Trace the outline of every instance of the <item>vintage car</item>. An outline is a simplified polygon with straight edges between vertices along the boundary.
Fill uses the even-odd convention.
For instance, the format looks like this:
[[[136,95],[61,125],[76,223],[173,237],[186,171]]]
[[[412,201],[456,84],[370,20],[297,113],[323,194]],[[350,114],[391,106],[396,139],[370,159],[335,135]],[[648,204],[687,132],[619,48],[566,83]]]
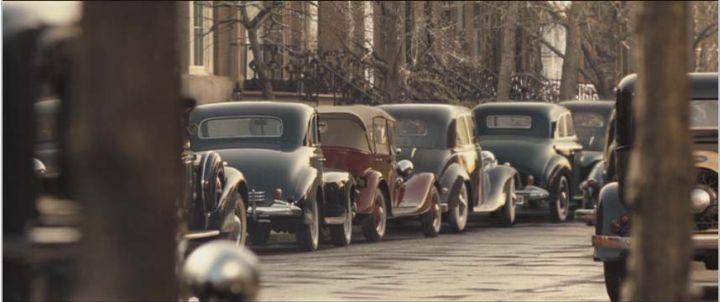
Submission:
[[[629,159],[634,141],[634,132],[632,104],[635,92],[636,75],[629,75],[620,82],[617,89],[617,98],[615,106],[615,134],[607,144],[609,149],[607,179],[616,181],[606,184],[600,192],[599,201],[596,211],[595,235],[591,238],[594,249],[594,260],[603,262],[606,287],[612,301],[618,300],[621,283],[625,277],[625,265],[631,242],[630,233],[630,214],[622,193],[629,168]],[[695,250],[695,260],[704,262],[707,269],[717,270],[718,266],[718,156],[718,73],[691,73],[689,75],[691,86],[691,98],[689,102],[691,119],[690,124],[694,140],[693,149],[697,179],[696,185],[688,198],[694,219],[694,231],[692,239]]]
[[[602,185],[601,173],[604,171],[604,148],[610,123],[610,119],[614,106],[614,102],[610,101],[566,101],[559,104],[569,109],[572,113],[575,130],[580,143],[583,145],[583,150],[580,160],[580,166],[581,170],[580,177],[581,181],[579,188],[583,195],[582,208],[591,209],[596,205],[599,189]]]
[[[476,142],[474,132],[475,123],[472,117],[472,111],[464,107],[442,104],[398,104],[380,106],[396,119],[395,132],[396,145],[400,148],[399,158],[411,160],[416,163],[414,168],[419,172],[429,172],[436,175],[442,188],[441,203],[443,211],[452,230],[458,232],[463,231],[466,225],[469,212],[493,212],[503,225],[512,225],[515,220],[515,206],[517,195],[515,186],[520,180],[519,175],[515,169],[506,165],[498,165],[491,151],[482,151]]]
[[[333,244],[342,246],[350,243],[352,232],[352,214],[351,201],[355,181],[347,172],[326,170],[323,163],[325,159],[319,145],[318,120],[316,111],[312,107],[298,103],[262,102],[229,102],[197,106],[190,114],[189,128],[193,152],[214,151],[220,154],[227,165],[241,170],[248,180],[248,195],[249,239],[253,244],[262,245],[267,241],[271,231],[293,233],[300,250],[310,251],[318,248],[321,227],[328,227],[333,235]]]
[[[500,162],[508,162],[520,173],[522,182],[519,186],[529,191],[547,190],[549,194],[531,194],[526,204],[533,208],[541,207],[542,201],[546,201],[554,221],[561,222],[567,219],[571,204],[576,194],[580,197],[576,189],[580,178],[580,169],[578,169],[583,146],[577,140],[570,110],[557,104],[533,102],[514,102],[512,103],[490,103],[478,105],[473,109],[476,125],[476,137],[481,147],[494,153]]]
[[[396,162],[396,153],[393,134],[395,120],[386,112],[375,107],[363,106],[321,106],[318,110],[320,114],[321,126],[320,136],[327,166],[349,171],[356,180],[359,192],[354,208],[357,215],[356,222],[361,224],[364,235],[369,242],[381,241],[386,232],[387,218],[419,217],[423,234],[428,237],[438,236],[441,226],[441,219],[439,195],[440,190],[432,173],[415,173],[413,163],[407,160]]]

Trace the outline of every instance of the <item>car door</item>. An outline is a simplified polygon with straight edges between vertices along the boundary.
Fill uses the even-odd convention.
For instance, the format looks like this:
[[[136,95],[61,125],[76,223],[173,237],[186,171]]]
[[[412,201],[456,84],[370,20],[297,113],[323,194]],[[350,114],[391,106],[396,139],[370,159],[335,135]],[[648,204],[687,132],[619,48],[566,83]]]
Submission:
[[[455,124],[456,126],[456,143],[453,152],[457,156],[459,164],[463,167],[468,176],[470,176],[472,182],[477,181],[477,177],[474,177],[478,168],[478,154],[476,149],[477,147],[474,142],[474,136],[470,128],[473,124],[468,115],[457,116]],[[477,190],[473,190],[475,193]]]
[[[315,113],[310,120],[308,126],[305,145],[312,150],[311,161],[310,163],[313,168],[317,169],[318,173],[315,182],[315,187],[321,183],[324,164],[325,159],[319,144],[320,138],[319,134],[318,119],[317,113]]]
[[[572,121],[572,117],[569,112],[560,116],[556,124],[556,128],[553,147],[557,153],[567,158],[571,165],[572,170],[571,173],[571,187],[575,188],[579,184],[579,180],[581,171],[580,166],[580,161],[582,146],[578,143],[574,128],[574,125]],[[580,190],[574,189],[575,194]]]
[[[372,136],[374,153],[370,163],[373,169],[380,172],[388,185],[392,199],[394,199],[393,195],[395,175],[394,170],[394,153],[390,139],[390,135],[389,131],[388,122],[385,118],[377,117],[373,119],[372,132]],[[392,200],[392,203],[395,207],[400,202],[398,201]]]

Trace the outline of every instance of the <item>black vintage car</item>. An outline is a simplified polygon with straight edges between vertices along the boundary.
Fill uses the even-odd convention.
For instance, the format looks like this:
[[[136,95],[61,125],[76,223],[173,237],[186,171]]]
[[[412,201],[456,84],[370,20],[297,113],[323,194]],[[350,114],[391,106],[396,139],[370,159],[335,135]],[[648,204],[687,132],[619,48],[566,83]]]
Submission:
[[[400,149],[399,158],[414,161],[416,171],[435,173],[443,190],[441,196],[442,208],[453,231],[460,232],[464,230],[468,217],[468,212],[494,212],[504,225],[513,225],[515,218],[515,205],[517,196],[515,186],[520,180],[519,175],[515,169],[506,165],[498,165],[494,155],[489,151],[481,151],[475,139],[472,111],[464,107],[442,104],[400,104],[380,106],[397,119],[395,129],[396,144]]]
[[[528,205],[534,208],[540,206],[539,200],[547,200],[553,220],[559,222],[566,220],[574,195],[579,193],[575,189],[579,183],[580,175],[579,165],[583,146],[577,140],[570,110],[557,104],[530,102],[514,102],[512,103],[491,103],[478,105],[473,110],[475,118],[477,140],[484,150],[492,151],[500,162],[508,162],[519,171],[523,187],[530,189],[541,188],[549,191],[549,198],[540,193],[537,197],[531,196]]]
[[[190,114],[189,128],[193,152],[215,151],[231,166],[242,170],[248,181],[248,195],[249,239],[253,244],[262,245],[267,241],[271,230],[294,233],[299,248],[308,252],[318,248],[321,227],[328,226],[333,234],[333,244],[346,245],[350,243],[352,231],[352,207],[353,179],[348,173],[339,171],[326,171],[323,164],[325,159],[319,147],[319,138],[317,113],[312,107],[297,103],[259,102],[228,102],[198,106]]]
[[[637,78],[634,74],[626,77],[618,84],[615,108],[615,131],[606,144],[608,164],[605,178],[610,181],[600,191],[598,205],[595,211],[596,228],[591,242],[594,247],[594,261],[603,261],[605,281],[608,294],[612,301],[618,300],[621,283],[625,277],[625,265],[631,243],[630,232],[631,225],[629,209],[624,199],[623,189],[627,184],[630,153],[634,144],[633,103]],[[695,260],[704,262],[707,269],[717,270],[718,266],[718,107],[718,73],[690,73],[689,77],[690,81],[690,124],[693,141],[692,147],[697,177],[696,185],[688,198],[694,219],[692,242],[695,249]]]
[[[593,208],[596,203],[597,193],[599,192],[598,184],[602,182],[601,174],[604,170],[604,148],[610,123],[610,119],[614,106],[614,101],[567,101],[559,103],[571,111],[573,118],[576,134],[580,142],[583,146],[583,151],[580,160],[581,173],[580,174],[581,183],[579,189],[583,194],[583,198],[582,207],[588,209]]]

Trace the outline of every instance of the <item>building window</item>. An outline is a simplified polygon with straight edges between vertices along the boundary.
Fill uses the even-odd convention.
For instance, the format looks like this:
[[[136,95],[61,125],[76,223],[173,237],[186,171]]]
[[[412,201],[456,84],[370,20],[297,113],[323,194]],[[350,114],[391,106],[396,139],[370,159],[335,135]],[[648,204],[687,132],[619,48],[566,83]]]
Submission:
[[[208,1],[192,1],[187,3],[189,3],[190,8],[189,21],[190,39],[189,73],[204,75],[212,74],[213,57],[212,52],[213,38],[213,34],[208,32],[212,25],[213,19],[213,10]]]

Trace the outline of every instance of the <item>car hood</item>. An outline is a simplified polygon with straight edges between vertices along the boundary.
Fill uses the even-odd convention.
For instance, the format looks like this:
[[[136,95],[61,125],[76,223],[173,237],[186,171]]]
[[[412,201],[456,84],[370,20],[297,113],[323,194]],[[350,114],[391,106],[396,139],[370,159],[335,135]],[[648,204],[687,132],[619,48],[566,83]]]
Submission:
[[[552,147],[552,141],[547,139],[519,136],[502,136],[484,137],[480,136],[478,140],[482,149],[493,152],[499,164],[509,163],[518,170],[523,180],[531,173],[536,179],[544,181],[544,170],[547,163],[554,154]]]
[[[244,175],[247,181],[249,191],[264,191],[267,197],[272,196],[277,188],[283,189],[283,198],[287,198],[291,196],[297,199],[302,197],[308,188],[300,188],[301,185],[307,182],[303,179],[310,168],[310,156],[312,152],[303,148],[298,148],[292,151],[284,151],[268,149],[250,148],[245,148],[241,149],[226,149],[214,150],[221,155],[223,160],[233,167],[241,171]]]

